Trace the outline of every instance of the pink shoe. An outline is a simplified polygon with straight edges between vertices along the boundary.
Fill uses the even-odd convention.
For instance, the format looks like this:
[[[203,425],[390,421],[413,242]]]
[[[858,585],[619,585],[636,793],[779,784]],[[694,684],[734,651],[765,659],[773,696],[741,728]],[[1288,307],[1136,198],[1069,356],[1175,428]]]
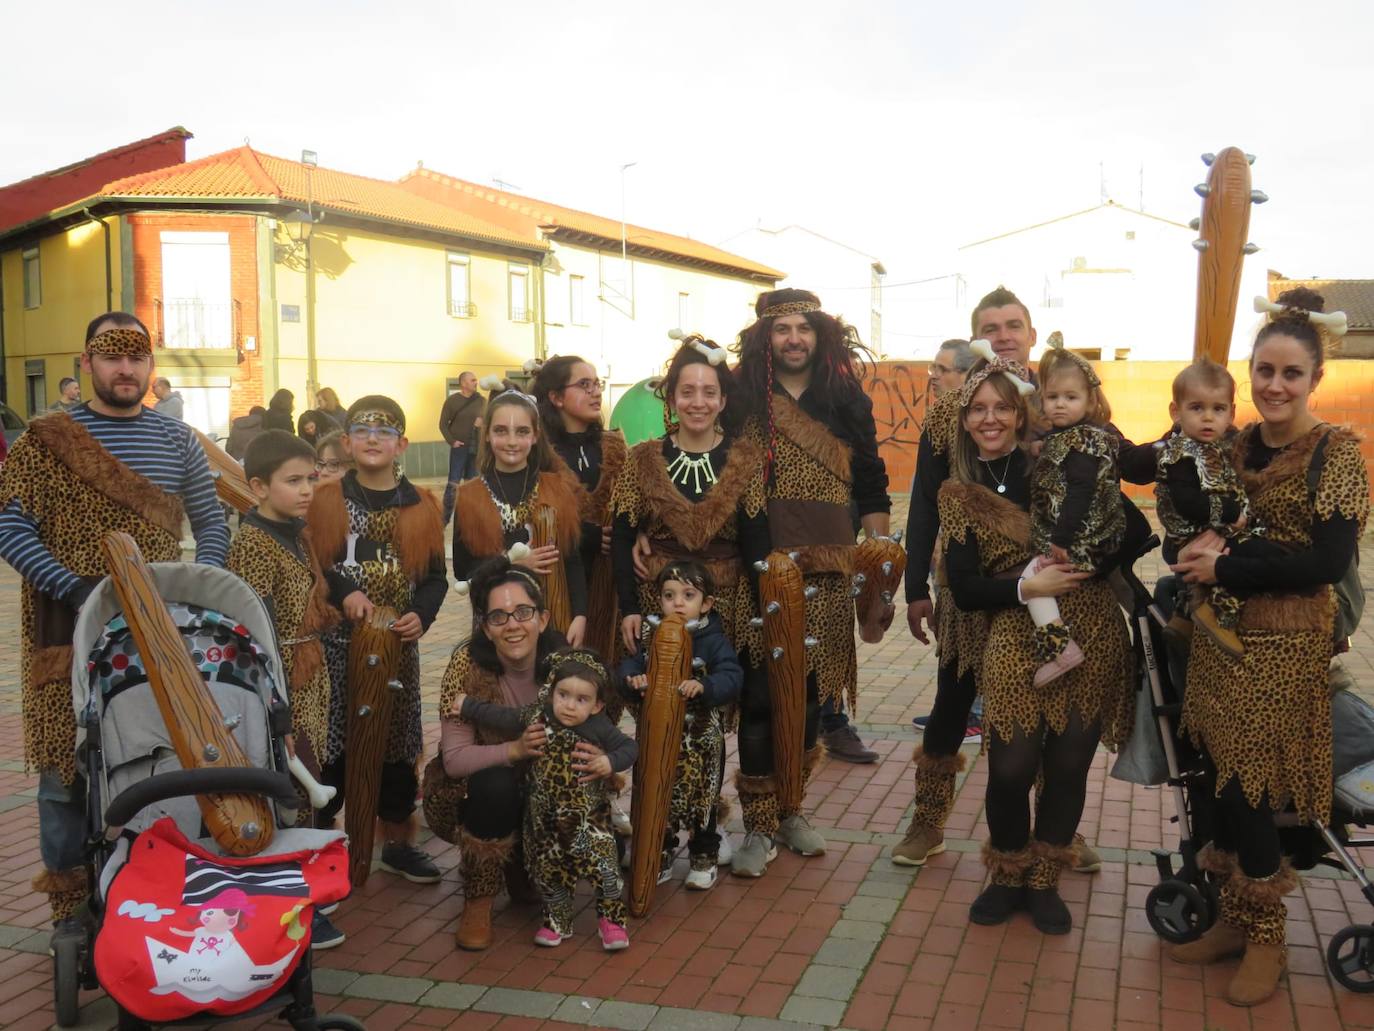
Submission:
[[[538,930],[534,937],[535,944],[540,946],[552,948],[559,945],[571,935],[560,934],[546,925]]]
[[[607,951],[615,951],[622,950],[628,947],[630,943],[627,931],[623,926],[613,922],[607,918],[603,917],[598,919],[598,927],[603,948]]]
[[[1084,662],[1085,657],[1079,645],[1071,639],[1060,655],[1056,658],[1038,668],[1035,673],[1033,683],[1036,688],[1041,687],[1080,665]]]

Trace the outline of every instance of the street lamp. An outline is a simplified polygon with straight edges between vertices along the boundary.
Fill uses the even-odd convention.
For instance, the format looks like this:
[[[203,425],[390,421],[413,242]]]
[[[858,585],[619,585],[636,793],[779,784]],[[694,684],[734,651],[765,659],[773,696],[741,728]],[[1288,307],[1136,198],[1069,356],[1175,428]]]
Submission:
[[[315,220],[311,213],[305,211],[295,210],[286,215],[282,220],[290,239],[296,244],[307,245],[312,235]]]

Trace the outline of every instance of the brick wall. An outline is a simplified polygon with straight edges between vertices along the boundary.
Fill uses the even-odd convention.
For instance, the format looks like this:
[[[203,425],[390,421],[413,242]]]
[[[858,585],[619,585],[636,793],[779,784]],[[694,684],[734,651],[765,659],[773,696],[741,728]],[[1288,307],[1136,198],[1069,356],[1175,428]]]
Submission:
[[[255,219],[251,216],[237,215],[172,213],[131,215],[127,218],[131,226],[135,296],[135,314],[150,328],[158,348],[159,325],[156,303],[163,295],[161,232],[166,231],[191,232],[224,232],[229,235],[231,296],[237,304],[236,328],[240,348],[248,336],[260,341],[258,350],[244,353],[244,359],[232,374],[231,417],[242,415],[253,405],[265,405],[258,303],[259,294]],[[178,351],[183,356],[193,355],[194,351]]]
[[[886,463],[893,495],[910,492],[920,432],[928,404],[926,362],[878,362],[866,388],[873,401],[880,451]],[[1168,429],[1172,379],[1183,366],[1177,362],[1127,362],[1094,362],[1113,410],[1113,420],[1128,438],[1139,441],[1156,438]],[[1313,397],[1312,410],[1325,421],[1351,425],[1366,433],[1374,426],[1374,361],[1336,360],[1327,362],[1325,376]],[[1237,382],[1238,422],[1242,425],[1257,418],[1250,396],[1248,365],[1237,361],[1229,366]],[[1374,466],[1374,438],[1368,436],[1362,445],[1367,460]],[[1153,489],[1127,486],[1128,495],[1153,498]]]

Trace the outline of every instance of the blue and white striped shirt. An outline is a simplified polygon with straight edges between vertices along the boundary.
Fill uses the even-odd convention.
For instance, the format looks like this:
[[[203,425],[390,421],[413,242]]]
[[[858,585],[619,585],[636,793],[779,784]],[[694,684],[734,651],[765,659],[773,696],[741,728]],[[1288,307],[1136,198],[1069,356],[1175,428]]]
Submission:
[[[67,414],[83,426],[111,455],[167,492],[180,496],[196,541],[198,562],[222,567],[226,561],[230,534],[219,502],[204,451],[188,425],[145,408],[132,417],[114,417],[95,413],[84,403]],[[60,564],[42,541],[38,524],[14,499],[0,514],[0,556],[41,592],[60,599],[83,584],[78,576]]]

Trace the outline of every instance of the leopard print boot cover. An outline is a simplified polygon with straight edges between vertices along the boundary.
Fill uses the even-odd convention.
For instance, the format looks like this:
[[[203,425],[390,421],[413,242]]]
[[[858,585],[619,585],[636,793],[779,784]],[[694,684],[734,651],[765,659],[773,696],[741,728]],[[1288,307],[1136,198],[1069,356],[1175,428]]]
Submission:
[[[515,853],[515,834],[497,839],[484,839],[471,835],[464,829],[460,829],[458,837],[460,852],[459,869],[465,898],[481,898],[498,896],[505,890],[505,866]]]
[[[1281,897],[1296,889],[1297,875],[1285,859],[1276,873],[1264,878],[1250,878],[1237,868],[1224,885],[1221,892],[1221,919],[1233,926],[1244,928],[1248,942],[1265,945],[1284,945],[1286,941],[1285,926],[1287,911]]]
[[[1010,852],[993,848],[989,842],[985,842],[982,851],[982,857],[990,873],[990,884],[1012,887],[1021,887],[1035,858],[1029,847]]]
[[[913,756],[914,766],[914,799],[913,826],[926,826],[943,831],[954,797],[957,774],[965,768],[966,763],[963,755],[957,752],[951,756],[936,756],[926,754],[922,746],[917,746]]]
[[[747,832],[757,832],[772,837],[776,835],[780,819],[775,779],[770,775],[755,776],[737,772],[735,782],[742,812],[743,823]]]
[[[1071,846],[1058,846],[1038,840],[1031,843],[1031,851],[1034,858],[1026,877],[1025,884],[1027,888],[1038,890],[1057,889],[1062,870],[1073,862],[1073,850]]]
[[[87,872],[84,866],[58,872],[43,870],[32,878],[31,884],[35,891],[48,895],[52,922],[72,918],[88,896]]]

